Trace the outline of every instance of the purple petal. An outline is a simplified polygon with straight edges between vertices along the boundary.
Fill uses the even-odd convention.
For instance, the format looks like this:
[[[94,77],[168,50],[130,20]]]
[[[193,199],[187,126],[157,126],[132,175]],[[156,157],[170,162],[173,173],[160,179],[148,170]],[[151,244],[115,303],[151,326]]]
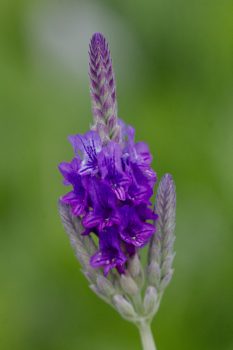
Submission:
[[[149,220],[153,220],[153,221],[157,220],[158,216],[154,211],[145,204],[141,204],[135,208],[138,214],[139,218],[143,221]]]
[[[113,190],[119,200],[124,201],[126,200],[126,194],[125,190],[122,186],[118,186],[118,187],[113,188]]]
[[[83,226],[86,228],[92,228],[99,225],[100,223],[101,225],[102,220],[101,216],[97,216],[94,212],[95,211],[90,211],[89,213],[85,215],[82,221]]]
[[[134,182],[129,188],[128,194],[128,198],[133,201],[137,206],[137,204],[146,203],[146,204],[148,203],[148,199],[152,196],[153,192],[149,186],[145,187],[143,186],[137,186]]]
[[[107,275],[110,270],[116,267],[123,272],[123,266],[127,259],[126,257],[120,249],[119,240],[118,234],[116,228],[107,228],[99,233],[100,245],[100,250],[95,254],[91,258],[90,262],[92,267],[96,268],[100,267],[104,268],[104,274]]]
[[[127,231],[125,230],[120,233],[122,239],[126,242],[140,248],[147,244],[150,238],[154,233],[155,232],[155,228],[154,225],[146,223],[142,225],[141,226],[138,230],[131,231]]]
[[[78,203],[74,205],[72,205],[72,212],[74,216],[79,216],[83,214],[84,214],[85,210],[85,206],[84,203]]]
[[[74,185],[78,178],[78,172],[80,165],[80,160],[76,158],[75,158],[70,162],[72,163],[64,162],[60,163],[59,165],[59,169],[64,178],[64,184],[67,185]]]
[[[101,180],[96,178],[92,178],[90,181],[90,188],[91,196],[94,207],[98,208],[98,211],[102,211],[104,213],[110,212],[110,213],[115,210],[116,210],[116,199],[114,194],[109,185],[105,182]]]
[[[121,141],[124,147],[125,146],[125,151],[129,152],[129,148],[134,144],[135,133],[135,129],[131,126],[126,124],[120,119],[119,118],[118,122],[121,128]]]
[[[149,148],[147,144],[143,142],[137,142],[135,145],[136,155],[137,153],[137,160],[141,163],[139,164],[146,165],[150,165],[152,161],[152,156],[149,150]]]
[[[133,207],[126,205],[121,208],[120,214],[121,213],[122,222],[120,233],[121,238],[127,243],[130,244],[134,245],[136,247],[141,247],[145,245],[148,241],[151,236],[155,231],[155,226],[151,224],[143,222],[138,215],[138,214],[137,210]]]
[[[66,204],[70,204],[70,205],[77,202],[77,197],[74,191],[72,191],[70,192],[65,195],[61,197],[61,201]]]
[[[61,202],[62,202],[71,206],[73,215],[77,216],[81,215],[85,213],[86,204],[85,197],[83,197],[73,191],[72,191],[61,197]]]
[[[81,158],[82,162],[79,171],[80,176],[81,175],[94,174],[98,171],[98,166],[97,155],[101,150],[101,141],[99,136],[97,132],[93,131],[88,131],[85,135],[80,135],[70,136],[69,139],[74,148],[74,150],[77,156]]]
[[[101,171],[102,178],[106,180],[109,184],[119,200],[126,200],[126,195],[125,193],[131,181],[130,177],[126,175],[123,171],[122,164],[122,158],[121,160],[122,152],[120,146],[116,142],[111,142],[105,147],[104,147],[100,155],[99,160]]]

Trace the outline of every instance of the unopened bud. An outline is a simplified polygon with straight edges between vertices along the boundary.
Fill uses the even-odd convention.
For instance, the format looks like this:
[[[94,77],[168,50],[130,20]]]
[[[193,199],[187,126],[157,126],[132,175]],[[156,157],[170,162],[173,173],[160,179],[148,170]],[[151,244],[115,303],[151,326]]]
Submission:
[[[167,287],[171,280],[174,270],[172,269],[170,269],[167,274],[168,275],[164,276],[161,282],[160,286],[160,290],[162,291]]]
[[[87,279],[90,283],[95,283],[96,281],[96,271],[92,269],[87,270],[89,271],[83,270],[82,271],[83,273]]]
[[[130,295],[134,295],[138,293],[138,287],[134,280],[133,279],[130,275],[126,275],[122,274],[120,278],[120,284],[124,292]]]
[[[108,279],[101,275],[98,275],[97,280],[97,284],[98,288],[102,293],[108,297],[109,297],[115,294],[115,290],[113,285],[112,284]]]
[[[143,304],[144,308],[144,311],[146,315],[152,315],[155,313],[157,306],[157,292],[155,287],[149,286],[146,291]]]
[[[153,286],[158,287],[160,283],[161,273],[161,271],[160,267],[158,263],[154,261],[153,261],[149,264],[147,272],[148,274],[148,280],[149,284]]]
[[[167,272],[171,270],[173,261],[175,256],[175,253],[169,255],[168,254],[163,262],[162,267],[161,269],[162,273],[163,276],[167,274]]]
[[[107,303],[111,302],[109,301],[111,300],[107,297],[106,296],[106,295],[102,293],[96,285],[92,284],[91,283],[90,288],[96,295],[102,299]]]
[[[138,277],[141,272],[141,268],[142,269],[140,260],[138,254],[136,254],[131,258],[129,259],[128,270],[130,274],[133,278],[136,277]]]
[[[123,317],[129,320],[137,319],[136,318],[137,316],[132,305],[121,295],[117,295],[113,297],[113,301],[117,309],[122,316]]]

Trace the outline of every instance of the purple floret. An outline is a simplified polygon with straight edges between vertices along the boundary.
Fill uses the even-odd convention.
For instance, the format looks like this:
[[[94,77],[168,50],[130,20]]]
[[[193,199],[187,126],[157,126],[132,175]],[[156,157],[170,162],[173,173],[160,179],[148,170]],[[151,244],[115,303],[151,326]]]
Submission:
[[[140,248],[146,245],[153,234],[155,230],[153,225],[144,221],[142,221],[140,215],[138,215],[138,212],[134,206],[126,205],[121,208],[121,216],[122,220],[120,230],[120,234],[123,241],[136,247]]]
[[[100,267],[104,269],[104,274],[107,275],[112,268],[117,268],[118,272],[120,273],[124,272],[124,264],[126,263],[127,259],[126,255],[122,251],[120,247],[120,241],[117,228],[115,227],[109,227],[99,232],[99,249],[92,257],[90,263],[93,268],[100,268]]]
[[[106,182],[102,181],[99,179],[93,178],[95,179],[90,179],[90,183],[89,188],[90,193],[89,194],[91,199],[92,209],[83,217],[82,223],[85,228],[96,228],[100,231],[107,227],[110,227],[114,225],[119,225],[120,221],[120,217],[117,206],[117,199],[114,193]]]
[[[107,146],[103,148],[103,152],[102,152],[100,161],[101,163],[101,174],[103,179],[108,182],[112,190],[115,194],[118,199],[124,201],[127,195],[127,190],[131,182],[130,176],[123,171],[122,161],[121,157],[122,153],[120,145],[114,142],[110,142]]]
[[[84,135],[78,135],[70,136],[69,139],[73,147],[77,157],[80,157],[81,161],[81,163],[78,171],[80,175],[94,174],[94,173],[98,171],[98,165],[97,156],[98,154],[101,150],[101,141],[99,136],[97,132],[93,131],[89,131]]]
[[[87,206],[87,192],[85,186],[84,186],[86,179],[81,177],[78,172],[80,167],[80,162],[76,157],[69,163],[63,162],[59,165],[59,169],[62,174],[64,178],[64,185],[73,185],[73,190],[65,195],[61,197],[61,201],[65,204],[71,205],[72,213],[76,216],[82,215],[86,212]]]

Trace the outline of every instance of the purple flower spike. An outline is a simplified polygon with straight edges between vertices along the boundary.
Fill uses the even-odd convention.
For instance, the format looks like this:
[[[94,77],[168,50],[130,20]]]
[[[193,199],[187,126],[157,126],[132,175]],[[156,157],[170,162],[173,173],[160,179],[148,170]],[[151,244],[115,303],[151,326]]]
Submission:
[[[64,178],[64,184],[72,186],[72,190],[61,198],[61,203],[70,207],[72,213],[80,222],[82,226],[81,235],[87,238],[95,236],[98,243],[98,248],[90,258],[91,268],[102,268],[106,276],[111,269],[116,269],[120,274],[124,272],[130,259],[137,254],[139,254],[139,250],[147,244],[155,231],[155,225],[151,223],[158,219],[150,202],[157,176],[151,167],[152,157],[148,146],[143,142],[135,142],[135,132],[134,128],[117,119],[115,83],[110,53],[107,42],[102,34],[97,33],[92,36],[90,47],[90,70],[91,90],[94,118],[95,122],[94,127],[83,135],[70,136],[69,140],[73,146],[75,157],[70,163],[64,162],[60,164],[59,168]]]
[[[89,59],[90,57],[89,65],[90,87],[92,102],[92,108],[94,120],[94,124],[93,129],[99,131],[103,139],[108,138],[115,140],[119,139],[119,133],[120,129],[118,125],[117,116],[116,89],[115,84],[115,80],[110,52],[107,41],[101,33],[95,33],[91,39],[89,53]]]

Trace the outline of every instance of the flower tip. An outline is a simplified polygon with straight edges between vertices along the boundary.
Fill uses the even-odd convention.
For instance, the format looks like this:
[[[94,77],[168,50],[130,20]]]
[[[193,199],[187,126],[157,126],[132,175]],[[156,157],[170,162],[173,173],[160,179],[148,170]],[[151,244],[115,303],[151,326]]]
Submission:
[[[167,173],[163,176],[162,181],[170,182],[174,182],[173,179],[172,175],[168,173]]]
[[[97,40],[101,38],[104,38],[104,35],[100,32],[95,32],[94,34],[93,32],[92,39]]]
[[[166,206],[169,202],[171,204],[167,207],[171,208],[169,207],[171,206],[175,211],[176,201],[176,187],[172,175],[171,175],[167,173],[162,178],[159,185],[157,193],[157,203],[156,207],[159,218],[161,215],[160,210],[164,211],[165,210],[164,205]]]
[[[95,32],[92,36],[90,41],[90,45],[91,47],[95,47],[104,43],[106,39],[105,38],[103,34],[99,32]]]
[[[159,185],[157,193],[157,200],[156,209],[160,219],[159,220],[160,222],[162,216],[166,217],[166,221],[170,220],[174,221],[175,217],[176,201],[176,187],[172,175],[168,174],[165,174],[162,178]],[[168,212],[170,212],[169,216]]]
[[[175,183],[173,179],[173,176],[171,174],[167,173],[162,177],[161,181],[161,185],[159,186],[165,190],[170,188],[170,189],[174,191],[175,189]]]

